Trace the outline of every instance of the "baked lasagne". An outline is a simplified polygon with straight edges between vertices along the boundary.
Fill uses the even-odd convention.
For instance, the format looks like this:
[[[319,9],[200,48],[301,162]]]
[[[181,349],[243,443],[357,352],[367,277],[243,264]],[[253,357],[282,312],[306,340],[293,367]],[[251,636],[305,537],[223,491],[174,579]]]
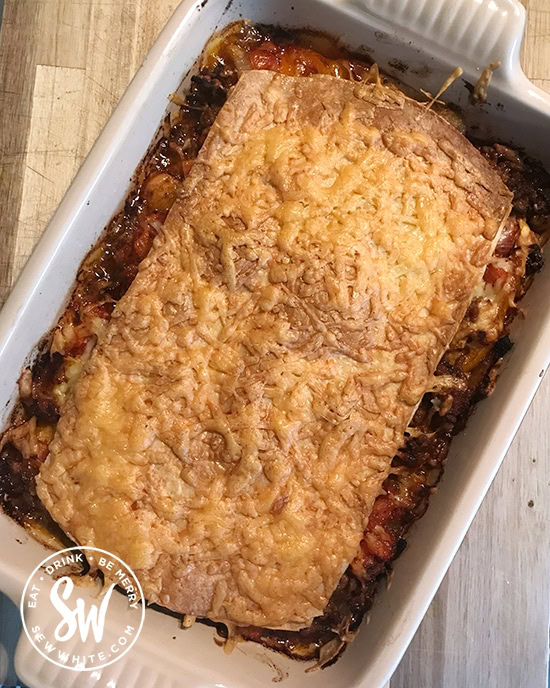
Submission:
[[[550,216],[550,180],[541,167],[502,145],[474,145],[465,138],[460,117],[439,103],[419,103],[379,76],[376,66],[349,53],[325,37],[239,23],[211,41],[185,100],[177,99],[158,141],[139,171],[134,192],[82,265],[69,305],[33,367],[20,376],[21,402],[3,439],[0,472],[4,510],[43,539],[103,547],[122,557],[138,574],[148,600],[184,616],[186,625],[197,617],[217,626],[220,635],[248,639],[325,666],[342,651],[371,604],[377,583],[403,548],[406,529],[421,515],[438,480],[453,435],[463,428],[474,404],[492,390],[503,355],[511,348],[507,330],[533,274],[542,266],[541,248]]]

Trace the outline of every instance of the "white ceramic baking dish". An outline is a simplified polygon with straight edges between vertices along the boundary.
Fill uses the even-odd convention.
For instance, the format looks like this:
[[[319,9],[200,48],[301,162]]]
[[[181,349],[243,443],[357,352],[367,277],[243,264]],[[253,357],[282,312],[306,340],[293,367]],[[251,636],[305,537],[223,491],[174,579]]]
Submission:
[[[474,83],[482,67],[495,59],[502,62],[492,81],[488,105],[472,108],[462,79],[445,94],[448,100],[460,104],[480,137],[490,136],[521,147],[550,166],[550,98],[526,79],[519,65],[519,50],[525,22],[524,11],[517,0],[356,0],[352,3],[321,0],[184,0],[151,51],[81,169],[29,261],[2,312],[0,319],[0,404],[5,422],[13,405],[17,376],[37,342],[51,327],[61,311],[79,263],[125,197],[132,174],[155,133],[168,104],[168,97],[191,69],[211,33],[244,16],[257,21],[324,30],[340,37],[344,43],[358,50],[368,50],[385,71],[414,86],[435,92],[457,65],[463,66],[465,80]],[[547,307],[550,270],[544,270],[525,299],[529,316],[514,329],[515,348],[509,357],[494,395],[480,405],[464,433],[454,441],[443,481],[428,510],[409,538],[411,544],[396,566],[392,587],[379,595],[369,621],[337,664],[321,673],[304,673],[304,666],[268,652],[253,644],[241,645],[229,657],[213,643],[213,630],[197,625],[188,631],[180,631],[177,620],[148,609],[142,635],[130,653],[122,660],[99,672],[79,674],[49,664],[22,638],[15,658],[19,675],[31,688],[106,687],[254,688],[284,676],[287,688],[300,688],[329,683],[332,688],[380,687],[388,680],[414,634],[490,484],[550,361],[550,314]],[[17,603],[29,574],[46,552],[5,516],[0,516],[0,588]]]

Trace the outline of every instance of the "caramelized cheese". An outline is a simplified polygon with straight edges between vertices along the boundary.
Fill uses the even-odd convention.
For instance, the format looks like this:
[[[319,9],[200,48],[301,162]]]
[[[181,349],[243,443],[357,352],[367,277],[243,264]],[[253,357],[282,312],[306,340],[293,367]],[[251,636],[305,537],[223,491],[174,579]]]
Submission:
[[[411,417],[468,306],[490,258],[497,233],[510,208],[511,194],[473,147],[445,121],[395,90],[378,84],[360,85],[325,76],[295,78],[256,70],[243,75],[218,116],[166,224],[126,295],[121,299],[64,408],[51,449],[37,481],[39,495],[53,517],[76,542],[112,550],[136,570],[148,600],[190,615],[273,628],[302,628],[322,613],[344,570],[355,557],[374,502]]]

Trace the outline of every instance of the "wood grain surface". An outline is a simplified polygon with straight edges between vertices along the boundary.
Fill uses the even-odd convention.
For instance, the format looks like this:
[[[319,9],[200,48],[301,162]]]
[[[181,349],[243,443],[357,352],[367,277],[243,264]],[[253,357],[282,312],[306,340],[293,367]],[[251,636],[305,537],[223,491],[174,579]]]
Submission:
[[[5,0],[4,19],[0,34],[0,304],[5,299],[20,270],[78,168],[156,36],[178,4],[178,0]],[[391,683],[391,688],[540,688],[547,686],[548,660],[550,501],[547,496],[550,482],[548,411],[550,404],[550,376],[546,378],[463,545]],[[550,91],[550,0],[526,0],[528,24],[523,53],[524,70],[538,85]]]

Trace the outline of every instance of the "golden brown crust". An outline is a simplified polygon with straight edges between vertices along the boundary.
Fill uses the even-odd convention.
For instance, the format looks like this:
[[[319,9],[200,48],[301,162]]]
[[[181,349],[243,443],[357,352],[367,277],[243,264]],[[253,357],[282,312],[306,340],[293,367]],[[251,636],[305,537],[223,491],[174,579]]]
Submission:
[[[252,71],[242,77],[218,117],[186,183],[184,196],[171,211],[165,228],[97,346],[60,421],[50,454],[38,478],[38,493],[55,520],[80,544],[92,544],[115,552],[137,571],[148,599],[188,614],[268,627],[302,627],[321,613],[345,568],[356,553],[370,510],[412,413],[465,312],[488,259],[495,236],[510,207],[511,195],[474,148],[442,119],[396,91],[379,85],[359,85],[326,76],[296,78]]]

